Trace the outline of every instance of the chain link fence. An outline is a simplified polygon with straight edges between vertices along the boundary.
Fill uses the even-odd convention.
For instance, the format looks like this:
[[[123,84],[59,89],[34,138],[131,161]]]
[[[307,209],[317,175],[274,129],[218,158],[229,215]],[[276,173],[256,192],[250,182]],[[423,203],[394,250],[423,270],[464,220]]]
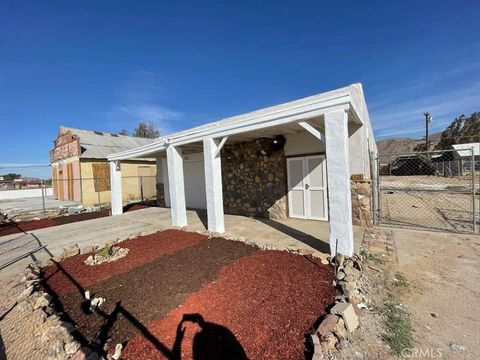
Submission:
[[[0,167],[0,212],[2,216],[21,221],[37,218],[47,218],[68,215],[72,215],[85,212],[102,212],[108,215],[110,210],[111,197],[110,190],[110,176],[96,177],[73,177],[68,174],[55,174],[53,179],[50,165],[11,165]],[[154,205],[157,198],[156,175],[144,176],[132,176],[122,176],[122,197],[125,205],[144,203]]]
[[[408,153],[380,156],[373,159],[375,163],[377,176],[374,180],[375,207],[374,212],[376,223],[383,225],[464,233],[477,233],[479,221],[479,196],[480,158],[473,147],[460,152],[456,150],[448,150]]]

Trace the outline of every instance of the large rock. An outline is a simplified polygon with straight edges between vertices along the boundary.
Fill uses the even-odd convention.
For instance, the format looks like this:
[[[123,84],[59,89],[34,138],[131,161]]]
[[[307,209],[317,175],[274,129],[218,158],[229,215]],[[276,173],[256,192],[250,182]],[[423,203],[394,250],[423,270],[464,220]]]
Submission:
[[[34,290],[34,286],[33,285],[29,285],[31,286],[26,287],[19,295],[17,298],[17,302],[21,302],[25,300],[31,295]]]
[[[340,316],[343,318],[346,327],[349,332],[353,332],[357,328],[359,324],[358,317],[353,308],[353,305],[349,303],[337,303],[330,311],[331,314]]]
[[[75,244],[63,249],[65,250],[63,250],[61,257],[61,258],[65,258],[74,256],[79,255],[81,251],[80,250],[79,246],[76,244]]]
[[[329,333],[329,334],[322,338],[321,347],[322,350],[326,352],[329,352],[335,349],[335,345],[336,345],[338,341],[336,337],[331,333]]]
[[[324,317],[324,318],[317,329],[317,333],[321,336],[327,336],[335,327],[338,321],[338,317],[334,315],[330,314],[329,314]]]
[[[52,299],[50,295],[45,293],[41,293],[37,298],[33,306],[34,311],[35,310],[41,308],[47,307],[51,303]]]

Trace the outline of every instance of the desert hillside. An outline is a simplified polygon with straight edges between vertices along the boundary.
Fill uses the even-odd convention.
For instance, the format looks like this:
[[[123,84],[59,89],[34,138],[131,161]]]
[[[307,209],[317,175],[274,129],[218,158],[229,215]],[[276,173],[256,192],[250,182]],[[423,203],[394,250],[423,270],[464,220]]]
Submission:
[[[415,146],[423,144],[425,141],[424,139],[420,139],[400,137],[395,137],[393,138],[389,138],[377,141],[378,151],[380,155],[389,155],[396,154],[409,153],[414,151]],[[429,141],[431,146],[435,146],[439,142],[442,133],[440,132],[429,135]]]

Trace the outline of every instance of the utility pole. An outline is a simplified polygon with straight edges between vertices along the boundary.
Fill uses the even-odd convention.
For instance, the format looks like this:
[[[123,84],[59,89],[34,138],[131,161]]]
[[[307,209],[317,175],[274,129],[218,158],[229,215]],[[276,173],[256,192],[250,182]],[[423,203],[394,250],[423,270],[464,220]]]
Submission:
[[[432,117],[430,113],[429,112],[425,112],[424,114],[425,118],[425,147],[427,155],[428,157],[429,144],[428,133],[429,125],[432,121]]]

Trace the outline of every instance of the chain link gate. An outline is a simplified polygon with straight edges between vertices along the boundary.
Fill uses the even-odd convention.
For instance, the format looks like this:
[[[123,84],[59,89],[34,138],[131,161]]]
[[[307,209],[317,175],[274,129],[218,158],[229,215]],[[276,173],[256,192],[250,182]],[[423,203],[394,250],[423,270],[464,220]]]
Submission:
[[[375,164],[372,173],[376,174],[373,179],[374,199],[374,218],[376,224],[408,228],[464,233],[478,233],[479,223],[479,197],[480,160],[472,147],[461,154],[455,150],[448,150],[410,153],[374,157],[371,161]]]

